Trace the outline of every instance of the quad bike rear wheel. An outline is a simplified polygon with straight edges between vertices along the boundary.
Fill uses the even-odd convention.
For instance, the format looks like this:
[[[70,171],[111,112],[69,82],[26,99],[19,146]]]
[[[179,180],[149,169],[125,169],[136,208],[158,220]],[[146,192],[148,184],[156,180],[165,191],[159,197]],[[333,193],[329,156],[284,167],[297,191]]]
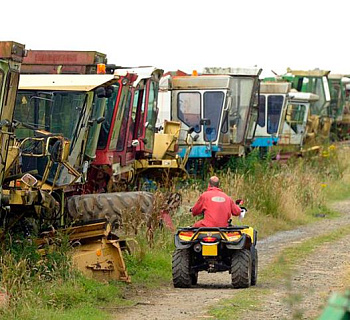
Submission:
[[[242,249],[243,250],[238,250],[233,254],[231,264],[231,276],[232,284],[234,288],[247,288],[251,285],[252,273],[252,265],[251,254],[250,250]]]
[[[198,281],[198,272],[194,272],[196,273],[192,273],[191,276],[191,284],[193,285],[197,285]]]
[[[252,286],[257,284],[258,272],[258,250],[254,247],[256,246],[252,246],[251,249],[252,266],[251,279],[251,284]]]
[[[190,270],[190,253],[188,249],[176,249],[173,254],[172,263],[172,270],[173,284],[175,288],[187,288],[191,287],[192,281],[192,276]]]

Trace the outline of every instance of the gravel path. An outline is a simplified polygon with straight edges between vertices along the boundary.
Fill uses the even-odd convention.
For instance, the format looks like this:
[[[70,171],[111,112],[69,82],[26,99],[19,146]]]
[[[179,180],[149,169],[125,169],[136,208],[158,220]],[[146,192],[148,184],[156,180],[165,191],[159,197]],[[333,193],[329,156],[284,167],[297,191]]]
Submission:
[[[283,285],[273,288],[273,294],[268,296],[258,311],[248,312],[242,319],[293,319],[293,315],[299,312],[299,319],[314,319],[319,313],[331,290],[339,290],[343,286],[342,281],[345,270],[344,266],[348,263],[350,251],[345,243],[349,243],[350,236],[338,242],[330,244],[325,244],[300,263],[295,274],[291,280]],[[230,284],[230,274],[226,273],[209,274],[202,272],[199,274],[198,285],[190,289],[176,289],[169,285],[153,292],[139,292],[138,303],[135,307],[121,309],[115,313],[115,320],[130,320],[139,319],[156,320],[215,319],[207,314],[207,308],[216,304],[219,300],[233,297],[240,290],[233,290]],[[334,209],[344,214],[336,219],[320,218],[319,222],[290,231],[280,232],[263,240],[258,241],[257,247],[259,251],[259,270],[263,269],[282,250],[316,236],[331,232],[350,224],[350,200],[335,204]],[[258,287],[263,287],[265,283],[258,283]],[[300,297],[304,298],[300,301],[296,302]],[[291,300],[290,304],[285,300]]]

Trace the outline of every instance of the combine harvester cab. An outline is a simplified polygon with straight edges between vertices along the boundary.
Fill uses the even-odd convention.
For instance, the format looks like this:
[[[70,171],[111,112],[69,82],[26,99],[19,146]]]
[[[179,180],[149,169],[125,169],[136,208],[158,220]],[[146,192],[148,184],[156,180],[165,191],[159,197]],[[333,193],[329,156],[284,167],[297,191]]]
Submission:
[[[294,70],[288,69],[286,75],[282,78],[292,82],[292,88],[300,92],[309,92],[318,95],[319,99],[316,101],[311,106],[309,121],[313,122],[313,128],[318,123],[316,143],[322,144],[330,139],[330,131],[332,123],[332,119],[330,109],[331,96],[330,93],[328,78],[330,71],[318,70],[318,69],[307,71]]]
[[[142,159],[149,156],[153,152],[155,128],[157,116],[157,105],[158,83],[163,71],[152,67],[144,67],[146,68],[122,69],[117,69],[113,72],[123,77],[132,74],[136,75],[134,81],[130,83],[130,87],[125,89],[120,93],[115,104],[108,115],[108,108],[106,111],[106,118],[111,120],[103,124],[99,139],[95,162],[93,162],[92,169],[103,178],[104,181],[110,181],[104,192],[110,192],[127,189],[126,185],[133,181],[135,177],[135,158]]]
[[[281,159],[287,159],[292,156],[295,155],[299,156],[311,151],[317,151],[320,147],[315,144],[317,135],[318,123],[312,120],[311,113],[312,105],[316,103],[319,99],[318,95],[310,93],[293,91],[293,89],[289,94],[282,115],[282,125],[280,129],[279,138],[277,145],[275,148]]]
[[[333,139],[338,140],[343,140],[348,138],[350,126],[350,94],[349,96],[350,88],[350,77],[339,74],[329,74],[328,78],[329,82],[330,92],[331,96],[330,109],[330,113],[333,119],[333,122],[331,131]]]
[[[15,132],[17,137],[21,142],[22,153],[21,165],[23,173],[37,170],[35,176],[38,181],[37,185],[40,189],[49,191],[50,193],[76,183],[84,183],[86,179],[86,172],[89,164],[85,154],[89,130],[95,121],[101,121],[91,117],[93,103],[99,105],[104,104],[106,97],[99,93],[109,87],[118,80],[114,75],[50,75],[21,75],[15,110],[15,120],[20,123]]]
[[[170,105],[160,105],[161,116],[165,117],[168,113],[173,121],[179,121],[181,125],[179,144],[179,155],[184,158],[188,147],[187,138],[188,129],[193,128],[192,137],[197,136],[193,141],[193,146],[189,155],[189,162],[195,166],[200,165],[203,160],[214,159],[214,163],[220,161],[225,162],[229,157],[244,155],[252,140],[257,121],[257,98],[259,90],[259,75],[262,69],[206,68],[202,75],[168,77],[168,89],[171,93]],[[168,95],[164,85],[160,94]],[[159,100],[166,103],[169,99],[163,97]]]
[[[279,135],[282,130],[284,122],[283,114],[287,104],[288,96],[291,88],[291,84],[287,82],[282,83],[274,82],[264,82],[260,84],[259,107],[259,111],[257,125],[252,145],[253,148],[259,148],[266,151],[277,144],[279,140]]]

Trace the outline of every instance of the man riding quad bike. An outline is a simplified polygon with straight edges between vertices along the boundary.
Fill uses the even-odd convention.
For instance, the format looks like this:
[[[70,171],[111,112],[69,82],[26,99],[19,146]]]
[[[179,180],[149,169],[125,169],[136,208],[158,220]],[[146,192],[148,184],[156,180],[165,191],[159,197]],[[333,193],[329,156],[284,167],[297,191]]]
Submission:
[[[246,226],[231,226],[231,214],[243,218],[246,211],[246,208],[241,208],[219,189],[219,179],[216,177],[211,177],[209,181],[208,191],[204,192],[192,209],[192,214],[197,215],[202,211],[205,218],[195,223],[193,227],[180,228],[175,235],[175,244],[176,248],[173,254],[172,265],[172,274],[174,287],[187,288],[197,284],[199,271],[206,271],[210,273],[228,271],[231,275],[231,281],[234,288],[246,288],[257,283],[258,259],[258,253],[256,248],[257,236],[257,231],[250,227]],[[241,205],[241,199],[236,202]]]

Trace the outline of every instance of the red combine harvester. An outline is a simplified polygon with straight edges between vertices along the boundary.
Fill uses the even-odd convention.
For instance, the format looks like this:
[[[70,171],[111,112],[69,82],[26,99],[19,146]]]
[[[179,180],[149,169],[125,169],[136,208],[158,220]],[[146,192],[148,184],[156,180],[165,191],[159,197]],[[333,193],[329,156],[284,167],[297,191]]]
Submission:
[[[95,186],[94,192],[109,192],[127,190],[127,184],[134,180],[135,174],[134,163],[136,158],[140,158],[146,157],[152,153],[157,115],[157,97],[159,80],[163,71],[155,68],[138,68],[136,69],[121,69],[115,70],[115,74],[125,77],[131,74],[137,74],[137,79],[131,83],[129,92],[124,92],[120,89],[115,105],[106,111],[106,120],[102,125],[97,147],[96,158],[92,164],[89,176],[89,185]],[[119,133],[115,131],[119,129]]]

